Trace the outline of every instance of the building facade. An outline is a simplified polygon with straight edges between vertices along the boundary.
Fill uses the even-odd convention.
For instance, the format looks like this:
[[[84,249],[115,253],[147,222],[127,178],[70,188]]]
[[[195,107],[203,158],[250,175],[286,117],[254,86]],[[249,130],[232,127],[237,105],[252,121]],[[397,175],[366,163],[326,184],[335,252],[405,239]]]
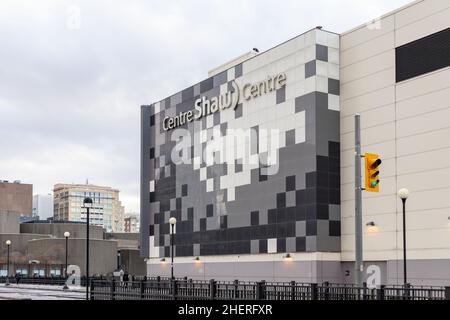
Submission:
[[[450,144],[450,48],[450,4],[444,0],[420,0],[352,30],[339,34],[316,28],[244,61],[233,61],[213,70],[207,79],[155,103],[142,107],[141,126],[141,254],[148,257],[148,275],[168,275],[170,269],[160,260],[171,255],[169,217],[175,217],[175,250],[177,275],[205,279],[280,280],[353,282],[355,253],[354,152],[354,114],[361,114],[363,152],[377,153],[382,157],[380,193],[363,193],[363,227],[371,221],[376,228],[364,228],[363,242],[366,280],[372,264],[379,268],[382,283],[395,284],[402,282],[402,213],[397,191],[404,186],[412,192],[407,202],[407,223],[409,282],[417,284],[450,284],[450,229],[448,224],[450,204],[446,195],[450,188]]]
[[[93,201],[93,206],[90,210],[90,224],[104,227],[107,232],[122,232],[124,225],[124,209],[119,198],[119,190],[113,188],[86,184],[56,184],[54,187],[54,220],[77,221],[81,222],[86,221],[86,209],[83,208],[83,201],[85,197],[90,197]]]
[[[46,219],[54,216],[53,209],[53,196],[52,194],[48,194],[46,195],[34,195],[33,197],[33,201],[32,216],[37,218],[41,220],[46,220]]]
[[[24,184],[17,180],[13,182],[10,182],[6,180],[0,180],[0,210],[17,212],[21,216],[32,216],[33,184]]]

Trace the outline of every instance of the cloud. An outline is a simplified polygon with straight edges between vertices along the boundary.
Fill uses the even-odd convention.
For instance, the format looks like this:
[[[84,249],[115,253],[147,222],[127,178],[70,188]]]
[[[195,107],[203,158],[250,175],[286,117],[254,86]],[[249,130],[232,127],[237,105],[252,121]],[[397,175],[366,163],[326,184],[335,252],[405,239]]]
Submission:
[[[0,4],[1,51],[0,84],[0,179],[20,180],[34,184],[34,193],[47,193],[55,183],[66,182],[83,183],[87,177],[93,183],[119,188],[127,211],[139,211],[140,105],[159,100],[205,78],[207,71],[255,47],[262,51],[318,25],[335,32],[342,32],[373,18],[374,11],[384,13],[408,2],[407,0],[359,1],[354,0],[334,1],[287,1],[257,0],[129,1],[39,1],[3,0]]]

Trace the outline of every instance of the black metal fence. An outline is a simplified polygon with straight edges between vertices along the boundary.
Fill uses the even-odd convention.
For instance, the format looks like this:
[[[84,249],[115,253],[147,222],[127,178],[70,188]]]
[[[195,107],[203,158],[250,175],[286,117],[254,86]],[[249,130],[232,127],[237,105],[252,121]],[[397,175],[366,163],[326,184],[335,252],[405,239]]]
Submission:
[[[236,280],[231,282],[227,282],[211,280],[207,281],[180,279],[173,280],[160,278],[152,278],[138,281],[92,280],[91,287],[91,300],[450,300],[450,287],[381,286],[377,288],[359,287],[351,285],[324,283],[319,284],[311,283],[300,283],[294,282],[272,283],[263,281],[257,282],[244,282]]]

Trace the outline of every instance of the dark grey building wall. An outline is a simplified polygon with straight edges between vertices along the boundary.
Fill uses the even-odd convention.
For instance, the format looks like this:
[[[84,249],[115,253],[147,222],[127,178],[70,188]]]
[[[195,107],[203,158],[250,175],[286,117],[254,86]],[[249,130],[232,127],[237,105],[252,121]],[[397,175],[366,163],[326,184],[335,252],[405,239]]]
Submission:
[[[253,70],[247,71],[243,64],[230,68],[232,72],[222,72],[154,104],[141,107],[141,225],[142,255],[148,256],[149,236],[153,237],[158,257],[166,257],[170,255],[168,218],[173,216],[177,219],[175,245],[175,256],[242,254],[254,254],[276,252],[340,252],[340,144],[339,111],[330,107],[330,97],[339,98],[339,80],[327,78],[328,92],[299,92],[295,99],[291,117],[304,113],[304,121],[295,125],[305,130],[306,140],[296,141],[296,128],[284,131],[280,120],[280,138],[286,143],[279,150],[278,162],[280,169],[275,175],[264,175],[262,162],[257,169],[251,169],[251,182],[236,186],[235,199],[228,199],[227,189],[219,188],[221,177],[236,178],[231,175],[243,169],[237,158],[234,172],[230,173],[227,164],[219,163],[211,166],[202,161],[199,171],[191,164],[175,164],[170,157],[176,143],[171,130],[163,131],[163,119],[193,109],[195,100],[202,97],[210,99],[219,95],[221,85],[227,85],[228,91],[232,91],[233,83],[250,81],[245,78]],[[234,112],[233,119],[222,119],[224,110],[212,114],[213,127],[220,128],[222,136],[232,121],[239,121],[251,115],[246,113],[247,101],[241,101]],[[306,63],[310,68],[302,69],[296,80],[316,77],[316,65],[318,60],[328,64],[327,46],[317,45],[316,54],[312,60]],[[262,103],[261,108],[270,107],[273,113],[278,108],[288,108],[289,104],[283,104],[293,82],[288,78],[285,86],[269,97],[271,101]],[[204,117],[179,127],[190,132],[191,138],[205,130],[208,142],[214,130]],[[192,160],[203,152],[206,142],[201,142],[202,149],[192,145],[187,157]],[[251,152],[264,158],[268,156],[256,148]],[[261,71],[258,76],[262,80],[269,75]],[[252,146],[259,146],[259,138],[250,142]],[[214,187],[212,191],[205,187],[211,180]],[[202,169],[209,181],[202,178]],[[228,78],[228,74],[234,74],[235,78]],[[154,183],[154,191],[148,187]],[[253,129],[260,130],[258,124]],[[276,246],[275,252],[270,248]]]
[[[139,250],[127,249],[121,249],[120,254],[121,264],[125,271],[132,275],[138,276],[142,276],[146,275],[146,263],[145,258],[140,257],[140,253]]]

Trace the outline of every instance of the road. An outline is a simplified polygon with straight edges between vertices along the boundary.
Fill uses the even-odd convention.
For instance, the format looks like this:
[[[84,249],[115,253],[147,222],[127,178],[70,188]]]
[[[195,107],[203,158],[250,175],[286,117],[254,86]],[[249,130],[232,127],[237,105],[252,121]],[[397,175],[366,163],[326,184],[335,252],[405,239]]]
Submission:
[[[43,285],[11,284],[9,287],[2,284],[0,286],[0,300],[81,300],[85,299],[85,289],[80,287],[73,287],[68,290],[63,290],[61,286],[47,285]]]

